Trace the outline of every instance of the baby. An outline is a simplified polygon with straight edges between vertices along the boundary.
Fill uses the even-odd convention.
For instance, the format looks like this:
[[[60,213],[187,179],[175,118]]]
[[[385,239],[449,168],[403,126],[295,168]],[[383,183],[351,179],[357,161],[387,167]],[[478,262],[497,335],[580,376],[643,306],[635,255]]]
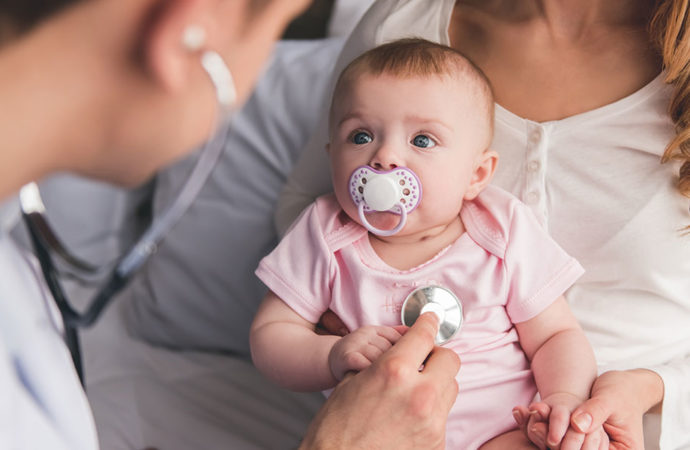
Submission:
[[[270,289],[251,327],[252,360],[261,371],[282,386],[295,390],[322,390],[334,387],[348,371],[361,371],[395,343],[401,335],[401,304],[411,292],[422,286],[442,286],[455,294],[462,304],[464,320],[459,332],[445,344],[460,354],[459,393],[447,424],[447,448],[474,449],[495,436],[516,428],[510,407],[530,404],[538,391],[543,405],[549,405],[549,444],[559,443],[568,430],[570,412],[587,398],[597,371],[592,350],[562,296],[584,270],[549,237],[525,205],[506,192],[489,184],[497,164],[497,154],[489,148],[493,132],[493,97],[489,83],[479,69],[453,49],[421,40],[405,39],[374,48],[347,65],[336,84],[331,109],[329,151],[334,193],[319,198],[304,212],[277,248],[262,261],[256,273]],[[335,312],[352,332],[343,337],[316,334],[314,325],[328,308]]]

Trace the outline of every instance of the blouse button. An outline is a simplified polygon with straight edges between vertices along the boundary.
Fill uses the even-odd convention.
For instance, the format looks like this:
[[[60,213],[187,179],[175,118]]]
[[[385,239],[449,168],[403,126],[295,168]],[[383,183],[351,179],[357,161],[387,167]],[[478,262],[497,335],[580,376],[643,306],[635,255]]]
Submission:
[[[528,171],[533,172],[537,172],[541,167],[541,165],[539,161],[532,161],[528,163]]]
[[[532,204],[534,204],[538,202],[539,198],[540,197],[538,193],[533,191],[534,192],[529,192],[526,197],[526,199],[527,203]]]
[[[541,129],[537,128],[538,129],[534,129],[531,134],[531,139],[532,143],[539,143],[540,139],[541,141],[542,134]]]

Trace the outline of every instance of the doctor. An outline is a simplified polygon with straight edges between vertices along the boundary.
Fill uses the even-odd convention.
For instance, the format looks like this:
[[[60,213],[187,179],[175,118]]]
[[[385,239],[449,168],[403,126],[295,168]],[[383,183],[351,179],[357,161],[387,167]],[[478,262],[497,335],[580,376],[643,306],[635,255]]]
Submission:
[[[233,74],[238,106],[248,95],[266,57],[288,21],[306,7],[309,0],[129,0],[52,1],[22,0],[13,6],[0,6],[0,123],[1,149],[0,201],[10,205],[0,210],[0,417],[0,448],[95,449],[98,445],[93,419],[61,335],[62,324],[34,261],[19,249],[6,232],[19,214],[12,200],[22,185],[58,171],[69,171],[119,184],[134,185],[151,176],[153,172],[201,143],[212,131],[217,113],[217,91],[200,62],[201,51],[217,51]],[[398,448],[442,448],[445,419],[458,388],[453,379],[460,365],[456,355],[432,345],[437,325],[432,314],[425,314],[391,352],[366,371],[350,377],[338,387],[314,420],[302,448],[320,448],[326,441],[330,448],[380,447],[383,443]],[[45,19],[47,4],[60,11]],[[426,359],[424,371],[417,370]]]

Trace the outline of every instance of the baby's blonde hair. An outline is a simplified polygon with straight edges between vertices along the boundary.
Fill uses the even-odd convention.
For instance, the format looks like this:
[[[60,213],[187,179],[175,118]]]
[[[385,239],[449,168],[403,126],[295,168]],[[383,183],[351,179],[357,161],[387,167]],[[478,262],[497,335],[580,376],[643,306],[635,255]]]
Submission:
[[[361,75],[367,74],[375,76],[388,75],[402,78],[417,77],[450,77],[460,80],[469,84],[470,90],[475,96],[479,107],[478,112],[485,115],[490,141],[493,134],[494,98],[490,82],[483,72],[471,61],[460,52],[450,47],[417,38],[406,38],[387,43],[376,47],[365,52],[349,63],[341,73],[336,83],[332,99],[330,117],[332,123],[334,106],[339,102],[349,83]]]

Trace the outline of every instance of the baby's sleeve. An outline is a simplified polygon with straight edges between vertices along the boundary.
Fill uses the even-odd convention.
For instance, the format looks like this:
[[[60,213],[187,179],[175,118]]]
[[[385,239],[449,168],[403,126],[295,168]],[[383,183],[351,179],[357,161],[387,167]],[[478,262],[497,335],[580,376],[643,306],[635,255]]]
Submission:
[[[331,262],[332,257],[326,243],[317,201],[307,208],[297,220],[287,234],[272,252],[261,260],[255,273],[264,284],[304,319],[314,323],[318,322],[321,314],[327,310],[330,304],[331,294],[332,267]]]
[[[534,317],[545,309],[569,288],[584,272],[582,266],[556,243],[523,203],[514,203],[512,218],[507,238],[504,264],[508,286],[506,310],[513,323],[524,322]]]

